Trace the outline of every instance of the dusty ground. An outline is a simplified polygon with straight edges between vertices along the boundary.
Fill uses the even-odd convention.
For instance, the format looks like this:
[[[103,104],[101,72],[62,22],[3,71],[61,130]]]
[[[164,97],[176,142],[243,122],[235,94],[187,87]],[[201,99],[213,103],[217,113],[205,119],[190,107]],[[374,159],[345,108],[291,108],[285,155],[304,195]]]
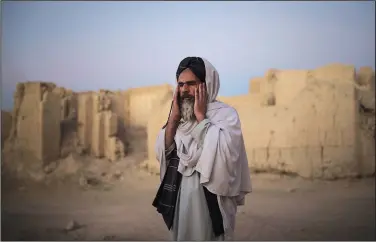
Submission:
[[[144,172],[130,170],[124,174],[124,179],[118,182],[112,187],[101,187],[85,189],[69,182],[38,185],[32,183],[20,184],[2,182],[2,240],[168,240],[169,236],[161,217],[151,205],[158,185],[158,177]],[[276,175],[256,175],[252,176],[254,192],[248,196],[245,206],[239,208],[237,219],[236,240],[375,240],[375,182],[374,178],[359,180],[346,180],[329,182],[319,181],[312,182],[296,178],[281,177]],[[70,231],[64,231],[68,223],[73,220],[80,225],[77,229]]]

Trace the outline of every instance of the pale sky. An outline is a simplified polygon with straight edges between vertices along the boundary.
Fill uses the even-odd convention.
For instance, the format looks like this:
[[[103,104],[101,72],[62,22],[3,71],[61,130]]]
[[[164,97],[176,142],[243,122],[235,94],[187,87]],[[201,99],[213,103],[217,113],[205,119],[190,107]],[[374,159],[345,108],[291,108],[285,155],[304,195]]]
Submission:
[[[335,62],[354,65],[358,68],[362,66],[370,66],[375,68],[375,5],[374,1],[362,2],[328,2],[324,1],[310,2],[232,2],[228,1],[208,2],[131,2],[127,1],[105,2],[94,1],[90,2],[32,2],[7,1],[2,3],[1,24],[1,61],[2,107],[8,109],[13,105],[12,96],[17,82],[37,80],[48,81],[76,91],[106,89],[113,90],[175,82],[175,72],[180,60],[187,56],[200,56],[209,60],[218,70],[221,82],[220,95],[225,96],[247,94],[250,78],[264,75],[269,68],[290,69],[310,69]]]

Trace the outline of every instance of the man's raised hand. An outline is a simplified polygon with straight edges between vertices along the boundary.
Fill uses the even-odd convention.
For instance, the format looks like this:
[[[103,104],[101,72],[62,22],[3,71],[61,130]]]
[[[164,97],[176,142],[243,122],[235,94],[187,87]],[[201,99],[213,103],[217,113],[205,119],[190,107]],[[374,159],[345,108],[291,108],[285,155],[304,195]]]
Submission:
[[[179,86],[177,86],[174,95],[173,102],[170,116],[169,121],[169,122],[176,123],[180,121],[181,117],[181,115],[179,105]]]
[[[195,98],[194,109],[194,113],[198,122],[200,122],[205,119],[207,108],[207,95],[206,84],[204,83],[200,83],[202,84],[199,84],[195,91]]]

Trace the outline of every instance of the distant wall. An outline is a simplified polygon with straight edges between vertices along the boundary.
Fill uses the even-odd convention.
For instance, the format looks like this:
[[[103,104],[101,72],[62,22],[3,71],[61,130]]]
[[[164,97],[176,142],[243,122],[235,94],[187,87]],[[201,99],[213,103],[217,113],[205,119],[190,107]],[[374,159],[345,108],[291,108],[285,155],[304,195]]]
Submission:
[[[172,95],[172,87],[169,85],[163,85],[159,86],[155,86],[144,88],[137,88],[131,89],[126,91],[126,95],[128,100],[128,117],[127,124],[132,127],[133,126],[140,126],[146,128],[150,115],[155,111],[154,109],[155,105],[159,103],[166,98],[166,95]]]
[[[362,173],[366,175],[375,174],[375,74],[371,67],[363,67],[358,70],[356,77],[358,85],[360,83],[362,89],[357,89],[357,98],[362,106],[362,107],[358,109],[360,113],[360,118],[358,127],[357,132],[358,155],[360,156],[359,160]]]
[[[5,140],[9,137],[11,129],[12,123],[12,116],[11,112],[3,111],[1,111],[1,147],[3,150]]]
[[[251,81],[250,94],[232,97],[221,97],[217,99],[234,107],[240,116],[249,165],[255,171],[275,171],[295,173],[308,178],[333,178],[375,174],[375,81],[373,69],[361,68],[357,73],[352,65],[331,64],[312,70],[282,70],[272,69],[267,71],[264,77],[256,78]],[[60,158],[63,138],[66,145],[72,137],[78,136],[78,143],[73,145],[82,147],[91,155],[115,160],[124,156],[127,144],[138,139],[138,128],[147,129],[149,166],[158,169],[154,150],[157,135],[167,120],[170,109],[173,94],[171,86],[165,85],[114,92],[105,90],[76,93],[46,82],[27,82],[18,84],[14,97],[14,108],[11,117],[2,111],[2,142],[7,136],[10,143],[15,142],[18,146],[33,152],[38,159],[47,162]],[[63,122],[75,124],[69,129],[73,136],[64,134]]]
[[[359,129],[359,108],[358,95],[354,83],[357,83],[355,68],[351,66],[336,64],[332,64],[312,70],[279,70],[273,69],[266,72],[265,77],[252,80],[249,95],[233,97],[221,97],[217,99],[235,107],[240,116],[249,165],[255,171],[277,171],[297,174],[307,178],[334,178],[373,174],[375,170],[374,149],[374,139],[367,138]],[[149,138],[149,167],[157,166],[154,149],[157,134],[165,121],[169,108],[169,103],[165,103],[158,109],[150,120],[148,128]],[[268,105],[264,98],[272,96],[276,102],[272,105]]]
[[[49,162],[58,158],[60,154],[60,138],[61,104],[60,93],[55,84],[44,82],[27,82],[17,84],[17,89],[14,95],[14,106],[12,123],[12,127],[10,133],[10,142],[16,142],[18,146],[30,151],[36,156],[36,158],[44,162]]]
[[[260,104],[261,106],[263,96],[261,94],[257,93],[256,93],[252,95],[244,95],[232,97],[218,97],[217,100],[228,104],[230,105],[236,109],[241,107],[244,105],[248,106],[247,107],[247,108],[256,107],[260,107]]]
[[[133,128],[146,128],[150,116],[154,111],[154,106],[158,105],[172,94],[171,86],[167,85],[162,85],[143,88],[136,88],[123,91],[114,92],[106,90],[101,90],[98,92],[86,92],[77,94],[78,112],[78,132],[79,140],[88,152],[93,155],[99,157],[103,157],[109,149],[107,148],[107,139],[109,138],[106,132],[115,128],[112,126],[116,124],[116,137],[127,147],[134,137],[131,137]],[[108,105],[103,112],[98,109],[100,105],[105,105],[108,101]],[[111,128],[107,126],[111,123]],[[105,98],[102,100],[98,99]]]
[[[24,86],[24,94],[22,98],[22,102],[20,103],[19,112],[17,116],[17,124],[16,122],[17,137],[19,144],[26,149],[30,150],[35,154],[38,159],[42,159],[42,146],[41,113],[41,107],[40,103],[42,100],[42,94],[41,87],[40,83],[26,83]]]
[[[91,149],[92,139],[93,119],[93,115],[94,111],[93,110],[94,102],[93,98],[94,96],[94,92],[86,92],[77,94],[78,110],[77,118],[78,120],[78,134],[79,140],[82,146],[88,151]]]
[[[52,91],[46,91],[45,95],[40,103],[40,118],[41,146],[41,152],[40,159],[46,162],[57,160],[60,156],[61,127],[61,98],[60,94],[57,89]]]
[[[249,86],[249,93],[254,94],[256,94],[261,93],[262,89],[261,91],[262,86],[261,88],[262,83],[264,83],[265,82],[264,77],[258,77],[254,78],[250,81]]]
[[[164,102],[162,102],[160,106],[155,108],[155,110],[149,120],[147,128],[148,138],[148,157],[149,161],[152,161],[147,165],[150,167],[154,170],[158,171],[159,170],[157,161],[156,160],[155,146],[157,137],[161,129],[166,123],[167,122],[171,106],[172,98],[172,94],[169,99],[168,97]]]

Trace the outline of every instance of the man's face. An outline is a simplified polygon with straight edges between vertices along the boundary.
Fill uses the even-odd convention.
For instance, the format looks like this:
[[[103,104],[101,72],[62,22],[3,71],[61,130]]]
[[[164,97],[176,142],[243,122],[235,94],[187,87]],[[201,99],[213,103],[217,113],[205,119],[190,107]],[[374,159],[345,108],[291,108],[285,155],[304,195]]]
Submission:
[[[194,99],[195,93],[196,88],[197,88],[199,83],[201,83],[200,81],[190,69],[185,69],[179,76],[178,81],[180,98],[182,99],[187,98],[189,97]]]
[[[195,119],[194,112],[194,103],[195,91],[198,86],[201,82],[190,69],[185,69],[180,75],[178,79],[179,91],[179,104],[183,121],[192,121]]]

